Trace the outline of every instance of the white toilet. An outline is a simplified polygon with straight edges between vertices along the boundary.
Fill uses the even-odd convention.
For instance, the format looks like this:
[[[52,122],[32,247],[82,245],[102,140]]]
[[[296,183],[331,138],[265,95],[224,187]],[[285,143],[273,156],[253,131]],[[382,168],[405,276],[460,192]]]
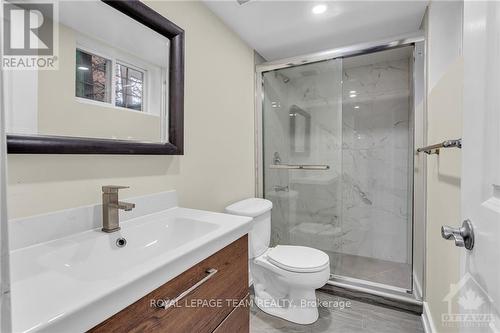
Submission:
[[[330,273],[329,258],[327,254],[319,250],[308,247],[280,245],[270,248],[271,220],[272,201],[256,198],[250,198],[233,204],[225,208],[227,213],[236,215],[253,217],[254,221],[249,236],[249,261],[250,277],[253,281],[255,293],[255,303],[260,309],[269,314],[300,324],[310,324],[316,321],[319,315],[317,305],[315,289],[322,287],[328,280]]]

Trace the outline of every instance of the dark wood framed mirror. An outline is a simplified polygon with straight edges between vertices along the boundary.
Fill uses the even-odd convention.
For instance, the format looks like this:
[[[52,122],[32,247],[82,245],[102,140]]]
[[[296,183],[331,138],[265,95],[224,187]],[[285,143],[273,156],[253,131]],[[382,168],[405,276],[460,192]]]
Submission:
[[[7,151],[11,154],[128,154],[151,155],[184,155],[184,149],[183,135],[184,131],[183,117],[184,99],[184,30],[179,27],[140,1],[136,0],[114,1],[103,0],[97,4],[105,4],[106,10],[112,9],[122,13],[120,20],[133,20],[143,26],[167,39],[168,46],[164,58],[169,61],[165,66],[163,84],[162,98],[165,111],[161,119],[157,117],[156,121],[161,124],[157,132],[162,132],[161,139],[155,140],[138,138],[132,135],[125,138],[112,136],[108,137],[100,135],[93,137],[89,135],[75,135],[71,132],[65,131],[63,135],[56,134],[21,132],[7,130]],[[108,66],[114,75],[116,66],[122,66],[128,71],[127,65],[116,62],[109,62]],[[122,102],[120,108],[124,114],[134,114],[138,110],[125,110]],[[141,83],[140,89],[141,97],[141,105],[146,104],[142,99],[144,90],[147,85]],[[77,63],[72,66],[78,66],[79,52],[86,56],[93,56],[79,50],[77,45]],[[131,127],[141,126],[128,119],[127,123]],[[112,83],[116,80],[115,76],[109,75],[108,81]],[[82,101],[87,103],[88,108],[93,107],[94,101]],[[114,87],[108,90],[114,94],[118,89]],[[124,88],[122,88],[121,103],[125,95]],[[89,71],[83,65],[77,68]],[[137,73],[135,79],[133,76],[127,77],[136,81]],[[132,73],[136,68],[129,66]],[[110,108],[115,107],[119,104],[112,104]],[[72,73],[78,77],[78,71]],[[155,98],[151,104],[160,98]],[[10,112],[16,112],[15,107]],[[78,98],[78,84],[76,88]],[[115,96],[111,98],[115,103]],[[7,106],[6,112],[10,111]]]

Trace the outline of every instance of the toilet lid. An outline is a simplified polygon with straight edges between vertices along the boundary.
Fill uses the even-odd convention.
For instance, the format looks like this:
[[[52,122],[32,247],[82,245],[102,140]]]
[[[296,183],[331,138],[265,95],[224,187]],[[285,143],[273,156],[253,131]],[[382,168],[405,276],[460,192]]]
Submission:
[[[328,266],[329,266],[329,258],[327,254],[322,251],[309,247],[297,246],[279,245],[270,249],[267,254],[268,260],[275,265],[286,270],[296,272],[315,272],[320,271]]]

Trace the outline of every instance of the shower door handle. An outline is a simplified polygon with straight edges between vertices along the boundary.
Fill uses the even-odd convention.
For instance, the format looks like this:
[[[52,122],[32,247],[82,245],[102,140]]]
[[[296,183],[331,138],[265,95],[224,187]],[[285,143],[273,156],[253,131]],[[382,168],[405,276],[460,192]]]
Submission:
[[[474,243],[474,235],[472,223],[468,220],[464,220],[461,227],[455,228],[448,226],[441,226],[441,234],[443,238],[449,240],[454,239],[456,247],[464,247],[468,250],[472,250]]]

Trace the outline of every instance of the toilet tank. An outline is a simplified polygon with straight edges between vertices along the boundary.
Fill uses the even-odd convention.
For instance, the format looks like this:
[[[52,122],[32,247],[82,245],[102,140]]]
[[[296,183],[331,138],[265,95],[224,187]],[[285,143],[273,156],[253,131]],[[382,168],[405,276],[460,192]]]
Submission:
[[[225,212],[230,214],[251,217],[254,219],[249,234],[249,258],[254,258],[264,253],[268,248],[270,243],[271,227],[271,216],[272,202],[266,199],[254,198],[250,198],[232,204],[225,209]]]

